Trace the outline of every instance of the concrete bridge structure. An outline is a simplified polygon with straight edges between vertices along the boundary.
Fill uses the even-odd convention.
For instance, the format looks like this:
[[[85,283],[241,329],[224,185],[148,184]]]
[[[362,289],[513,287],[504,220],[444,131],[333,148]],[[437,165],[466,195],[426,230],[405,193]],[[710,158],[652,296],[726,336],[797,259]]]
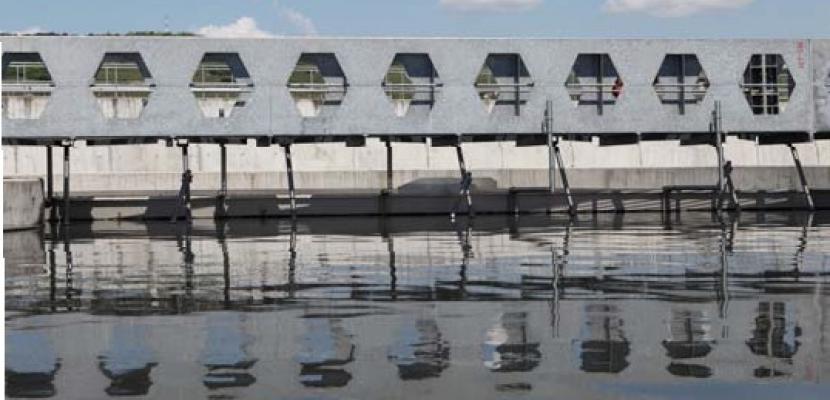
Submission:
[[[313,189],[395,189],[419,179],[469,173],[491,179],[466,186],[502,188],[551,186],[556,165],[572,172],[571,186],[595,189],[658,189],[673,185],[726,184],[722,167],[730,159],[739,177],[734,184],[739,190],[804,190],[808,181],[819,187],[830,187],[830,146],[821,140],[830,136],[830,40],[728,40],[410,39],[326,38],[232,39],[129,37],[3,37],[3,125],[4,163],[7,176],[45,176],[54,148],[46,152],[36,146],[63,147],[76,191],[176,190],[188,170],[195,190],[257,190],[290,186]],[[293,166],[280,161],[294,149]],[[792,169],[794,155],[804,167]]]

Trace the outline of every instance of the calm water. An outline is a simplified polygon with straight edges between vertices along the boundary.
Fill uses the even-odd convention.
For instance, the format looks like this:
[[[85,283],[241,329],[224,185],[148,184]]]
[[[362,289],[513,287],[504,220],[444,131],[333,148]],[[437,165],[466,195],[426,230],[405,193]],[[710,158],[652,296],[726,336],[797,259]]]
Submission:
[[[163,399],[385,399],[390,398],[671,399],[828,399],[830,391],[830,214],[746,214],[718,219],[708,214],[685,214],[668,225],[656,214],[583,216],[576,222],[560,217],[484,217],[452,224],[447,218],[338,219],[236,220],[219,225],[207,220],[188,225],[106,222],[7,234],[3,244],[6,261],[6,396],[90,399],[127,396]]]

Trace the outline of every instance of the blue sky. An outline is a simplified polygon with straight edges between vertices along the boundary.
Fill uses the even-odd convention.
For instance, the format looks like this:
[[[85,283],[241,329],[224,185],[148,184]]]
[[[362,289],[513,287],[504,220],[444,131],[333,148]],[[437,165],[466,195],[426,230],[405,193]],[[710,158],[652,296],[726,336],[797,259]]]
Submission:
[[[443,36],[502,37],[517,36],[552,37],[830,37],[830,0],[149,0],[127,1],[105,0],[1,0],[0,31],[13,32],[51,31],[77,33],[124,32],[138,30],[185,30],[216,36],[318,35],[325,36]]]

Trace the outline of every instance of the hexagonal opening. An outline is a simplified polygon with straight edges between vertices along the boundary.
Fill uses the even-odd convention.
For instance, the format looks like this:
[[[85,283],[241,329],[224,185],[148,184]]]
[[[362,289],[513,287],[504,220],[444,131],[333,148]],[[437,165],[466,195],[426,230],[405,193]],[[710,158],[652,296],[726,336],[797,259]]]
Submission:
[[[441,87],[438,75],[430,58],[427,54],[406,54],[398,53],[395,57],[386,74],[382,85],[387,96],[393,104],[395,113],[399,117],[404,117],[414,109],[419,109],[429,112],[435,104],[437,89]]]
[[[617,71],[612,60],[608,54],[579,54],[565,83],[566,88],[574,105],[579,106],[595,106],[598,114],[602,115],[606,106],[613,106],[624,91],[624,83]]]
[[[534,85],[531,77],[520,55],[514,54],[490,54],[486,59],[474,84],[481,100],[488,114],[499,113],[511,114],[516,116],[520,116],[521,108],[525,104]]]
[[[688,107],[699,104],[703,101],[710,85],[709,79],[695,54],[668,54],[665,58],[654,81],[653,86],[662,104],[677,109],[680,115],[684,115]]]
[[[148,103],[150,95],[154,86],[151,75],[139,53],[106,53],[100,65],[95,74],[92,89],[104,117],[108,119],[137,119]]]
[[[14,119],[37,119],[43,114],[54,86],[51,76],[39,53],[8,52],[3,54],[2,75],[2,112],[3,118]]]
[[[776,115],[784,111],[790,100],[795,87],[795,81],[782,55],[778,54],[754,54],[746,68],[742,85],[743,91],[754,115]]]
[[[230,117],[234,110],[245,106],[253,87],[253,83],[247,71],[238,54],[234,53],[206,53],[203,57],[193,76],[190,86],[198,103],[203,115],[208,118],[225,118]]]
[[[305,118],[314,118],[333,111],[343,102],[348,85],[341,67],[334,54],[330,53],[303,53],[297,63],[289,79],[288,88],[301,116]]]

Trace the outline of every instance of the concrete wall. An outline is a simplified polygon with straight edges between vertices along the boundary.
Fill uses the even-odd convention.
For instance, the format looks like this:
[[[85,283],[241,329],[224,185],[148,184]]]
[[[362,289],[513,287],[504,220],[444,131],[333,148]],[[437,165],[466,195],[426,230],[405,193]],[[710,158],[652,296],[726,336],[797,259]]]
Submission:
[[[588,142],[566,142],[561,146],[564,160],[572,175],[571,185],[585,188],[650,189],[673,184],[706,184],[714,182],[715,151],[711,146],[680,146],[677,141],[653,142],[607,147]],[[81,140],[71,151],[72,191],[151,190],[176,190],[180,183],[181,164],[180,149],[159,144],[144,145],[87,147]],[[370,138],[364,148],[348,148],[341,144],[305,144],[292,146],[298,189],[385,188],[386,153],[383,143]],[[498,143],[468,143],[463,145],[467,165],[477,177],[491,177],[502,187],[547,186],[547,147],[517,147],[511,142]],[[783,145],[763,146],[730,137],[725,146],[726,156],[736,167],[735,183],[742,190],[781,190],[797,188],[797,179],[789,150]],[[252,144],[228,146],[229,188],[241,190],[286,188],[284,154],[279,147],[259,148]],[[399,186],[423,177],[458,177],[458,166],[454,148],[433,148],[426,144],[394,143],[394,185]],[[3,146],[5,176],[46,176],[46,151],[44,147]],[[194,189],[219,189],[219,145],[190,145],[190,166],[195,175]],[[797,144],[812,186],[830,189],[830,142]],[[61,191],[62,149],[53,148],[55,191]],[[754,167],[775,167],[756,171]]]
[[[36,178],[22,179],[24,178],[12,179],[3,179],[3,230],[10,230],[24,229],[36,227],[40,225],[44,203],[44,192],[42,180]]]

